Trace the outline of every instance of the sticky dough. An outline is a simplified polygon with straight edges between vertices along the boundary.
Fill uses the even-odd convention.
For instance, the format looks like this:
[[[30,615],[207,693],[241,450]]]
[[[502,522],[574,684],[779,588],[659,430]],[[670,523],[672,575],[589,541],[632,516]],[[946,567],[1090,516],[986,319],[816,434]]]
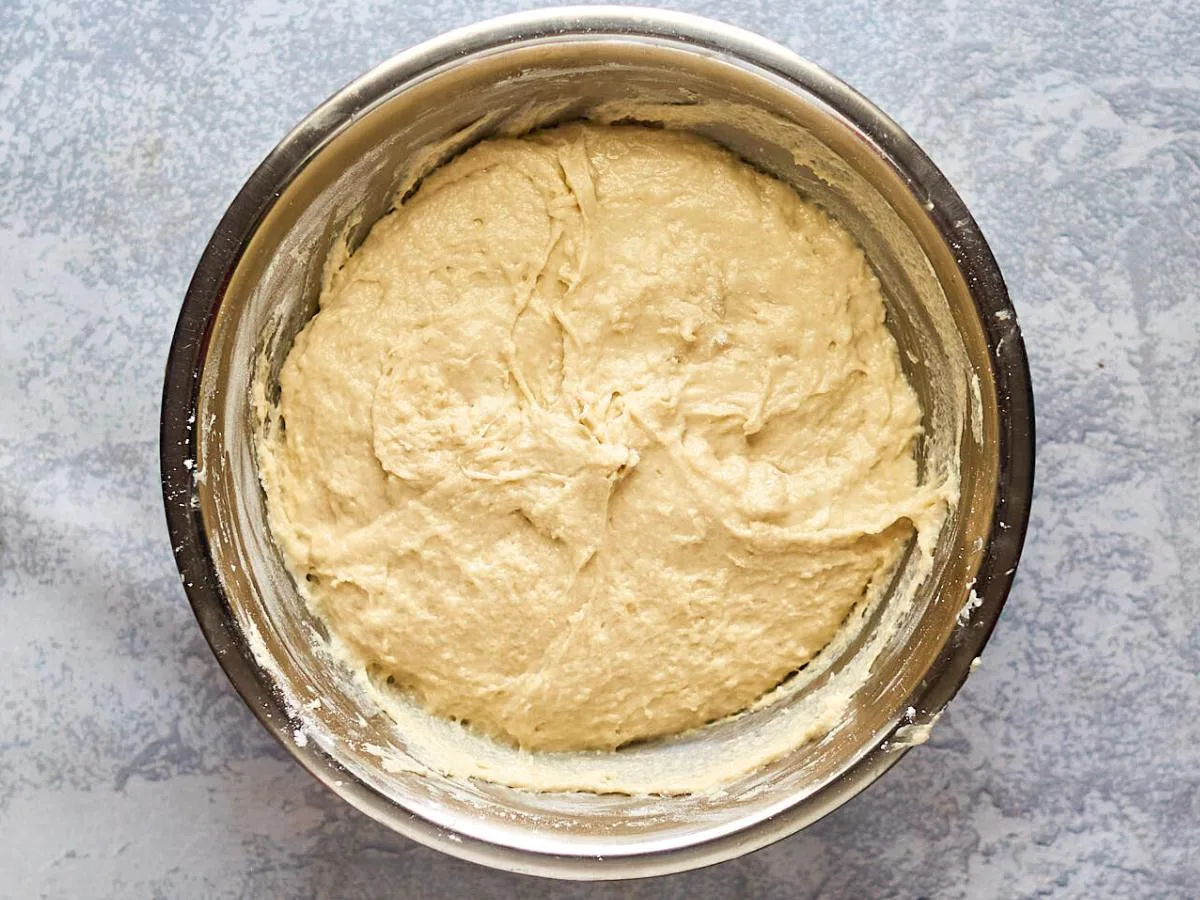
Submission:
[[[889,576],[914,533],[941,513],[940,497],[919,485],[913,450],[922,417],[886,326],[880,287],[856,244],[840,226],[788,188],[698,137],[666,130],[580,125],[478,145],[432,174],[415,194],[379,223],[323,290],[319,312],[297,338],[282,370],[273,424],[258,448],[272,532],[304,594],[357,665],[393,683],[432,712],[530,750],[610,749],[635,740],[680,732],[743,710],[820,652],[873,583]]]

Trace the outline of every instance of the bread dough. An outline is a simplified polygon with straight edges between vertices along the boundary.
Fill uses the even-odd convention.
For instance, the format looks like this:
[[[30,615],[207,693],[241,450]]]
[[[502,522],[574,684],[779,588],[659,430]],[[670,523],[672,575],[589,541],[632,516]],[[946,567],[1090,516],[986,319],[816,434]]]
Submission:
[[[695,135],[647,128],[575,125],[478,145],[432,174],[327,281],[318,313],[298,336],[282,370],[273,423],[258,449],[272,532],[309,603],[359,665],[393,682],[434,714],[462,721],[502,741],[535,750],[612,749],[631,741],[680,732],[743,710],[817,654],[872,585],[890,576],[915,530],[943,500],[919,486],[913,450],[922,415],[887,328],[880,288],[861,251],[841,227],[786,186]]]

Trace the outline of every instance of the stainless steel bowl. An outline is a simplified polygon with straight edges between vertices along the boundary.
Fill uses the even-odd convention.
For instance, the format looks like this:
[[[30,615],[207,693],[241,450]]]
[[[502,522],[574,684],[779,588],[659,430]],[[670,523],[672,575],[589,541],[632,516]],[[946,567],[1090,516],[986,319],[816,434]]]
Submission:
[[[161,431],[162,474],[168,522],[182,579],[201,626],[226,673],[262,722],[307,770],[354,806],[405,835],[459,857],[506,869],[570,878],[622,878],[689,869],[742,854],[792,833],[840,805],[891,766],[952,697],[979,655],[1004,602],[1023,542],[1033,483],[1033,409],[1023,342],[997,266],[975,223],[944,177],[899,127],[846,85],[775,44],[743,31],[692,16],[643,9],[594,7],[550,10],[493,20],[442,36],[395,57],[349,85],[313,112],[271,153],[238,194],[205,250],[185,299],[167,364]],[[622,118],[670,122],[708,136],[829,208],[859,239],[885,287],[889,321],[924,409],[926,434],[918,453],[926,468],[959,462],[963,490],[936,547],[934,573],[905,608],[888,601],[872,613],[865,635],[889,614],[897,623],[838,728],[713,793],[671,797],[537,793],[385,767],[379,749],[402,748],[406,737],[355,690],[346,672],[321,651],[321,628],[302,604],[267,533],[252,444],[256,372],[268,391],[295,334],[314,311],[324,262],[337,241],[356,246],[376,219],[428,170],[476,140],[583,117]],[[796,698],[717,726],[669,747],[681,765],[703,766],[733,738],[788,714]],[[841,677],[838,658],[827,677]]]

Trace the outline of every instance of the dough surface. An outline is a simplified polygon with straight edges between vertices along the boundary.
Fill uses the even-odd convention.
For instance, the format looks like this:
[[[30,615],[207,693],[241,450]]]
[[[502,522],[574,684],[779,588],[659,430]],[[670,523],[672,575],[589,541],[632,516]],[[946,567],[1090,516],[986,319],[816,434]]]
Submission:
[[[787,187],[700,138],[667,129],[577,125],[478,145],[430,175],[415,194],[374,226],[365,242],[328,281],[317,314],[298,336],[280,375],[280,397],[258,451],[272,532],[309,603],[359,665],[401,687],[433,714],[456,719],[502,741],[533,750],[612,749],[630,741],[681,732],[744,709],[821,651],[871,585],[889,577],[920,523],[941,500],[920,486],[913,451],[922,415],[885,322],[880,288],[860,249],[842,228]]]

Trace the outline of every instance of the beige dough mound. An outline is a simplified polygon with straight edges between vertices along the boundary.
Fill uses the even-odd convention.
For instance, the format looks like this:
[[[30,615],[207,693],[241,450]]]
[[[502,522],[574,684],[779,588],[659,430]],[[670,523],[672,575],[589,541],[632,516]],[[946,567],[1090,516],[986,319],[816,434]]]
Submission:
[[[281,370],[281,395],[259,453],[273,534],[310,603],[358,664],[393,681],[429,710],[530,750],[604,749],[692,728],[744,709],[821,651],[872,583],[889,576],[933,498],[919,488],[913,450],[921,415],[885,323],[880,289],[859,248],[841,227],[788,188],[697,137],[663,130],[578,125],[477,146],[430,176],[416,194],[380,223],[332,280]]]

